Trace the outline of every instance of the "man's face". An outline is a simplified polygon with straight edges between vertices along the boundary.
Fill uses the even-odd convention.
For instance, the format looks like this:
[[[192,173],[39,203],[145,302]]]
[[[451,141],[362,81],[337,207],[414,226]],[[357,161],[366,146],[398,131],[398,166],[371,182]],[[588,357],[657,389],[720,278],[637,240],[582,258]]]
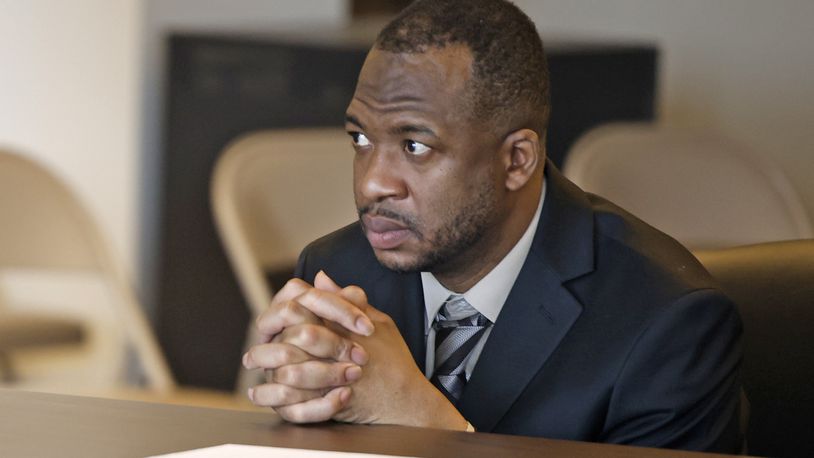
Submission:
[[[388,268],[400,271],[433,271],[455,269],[459,264],[477,259],[480,244],[494,231],[503,212],[501,205],[503,191],[498,154],[499,140],[490,132],[473,124],[464,104],[465,87],[471,73],[471,55],[467,47],[454,45],[421,53],[405,54],[391,53],[375,49],[370,52],[362,69],[354,96],[347,110],[346,128],[350,134],[356,151],[354,163],[354,194],[363,229],[379,261]]]

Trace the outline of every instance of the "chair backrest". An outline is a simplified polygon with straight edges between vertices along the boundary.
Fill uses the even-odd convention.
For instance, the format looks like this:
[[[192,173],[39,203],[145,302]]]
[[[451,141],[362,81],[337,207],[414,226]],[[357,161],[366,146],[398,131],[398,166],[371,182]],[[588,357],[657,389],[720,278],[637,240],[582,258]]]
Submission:
[[[101,269],[101,256],[95,227],[91,223],[68,188],[37,163],[14,154],[0,151],[0,206],[4,223],[0,225],[0,267],[7,266],[37,268]]]
[[[60,271],[87,271],[98,275],[108,289],[117,319],[122,323],[121,331],[125,341],[135,353],[143,367],[145,381],[152,388],[163,391],[173,388],[174,383],[167,365],[120,264],[114,258],[97,226],[74,193],[44,166],[17,154],[0,150],[0,267],[0,271],[14,269]]]
[[[242,136],[225,149],[215,167],[211,190],[215,223],[240,286],[255,316],[267,307],[272,293],[267,280],[267,272],[282,269],[293,270],[299,253],[309,242],[355,220],[356,214],[352,190],[352,166],[353,150],[346,132],[341,129],[262,130]]]
[[[771,241],[814,237],[811,221],[798,196],[785,175],[772,163],[742,145],[716,134],[703,131],[670,128],[646,123],[619,123],[602,126],[591,131],[579,140],[568,154],[563,170],[564,174],[585,190],[606,197],[677,239],[691,249],[733,246]]]
[[[814,456],[814,239],[757,244],[718,250],[696,251],[695,254],[722,286],[725,292],[737,303],[744,323],[744,345],[743,378],[744,388],[751,407],[746,439],[749,454],[782,457]]]

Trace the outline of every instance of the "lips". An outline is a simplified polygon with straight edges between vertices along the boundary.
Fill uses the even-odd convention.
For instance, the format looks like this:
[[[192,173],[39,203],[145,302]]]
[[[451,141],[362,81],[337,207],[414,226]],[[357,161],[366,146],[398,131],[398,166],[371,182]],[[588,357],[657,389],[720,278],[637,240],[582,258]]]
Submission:
[[[412,231],[405,225],[397,221],[385,217],[364,215],[362,221],[366,236],[374,249],[387,250],[394,249],[401,245],[411,235]]]

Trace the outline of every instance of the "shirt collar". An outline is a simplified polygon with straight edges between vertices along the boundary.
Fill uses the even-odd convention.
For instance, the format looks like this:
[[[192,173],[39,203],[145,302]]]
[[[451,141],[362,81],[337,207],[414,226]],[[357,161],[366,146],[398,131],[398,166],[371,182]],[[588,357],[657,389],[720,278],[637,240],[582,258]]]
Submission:
[[[546,191],[546,184],[544,179],[538,205],[533,218],[523,235],[512,249],[492,270],[470,289],[462,294],[469,304],[493,323],[496,321],[530,250],[539,221]],[[446,288],[430,272],[421,272],[422,284],[426,311],[425,330],[426,332],[443,304],[452,292]]]

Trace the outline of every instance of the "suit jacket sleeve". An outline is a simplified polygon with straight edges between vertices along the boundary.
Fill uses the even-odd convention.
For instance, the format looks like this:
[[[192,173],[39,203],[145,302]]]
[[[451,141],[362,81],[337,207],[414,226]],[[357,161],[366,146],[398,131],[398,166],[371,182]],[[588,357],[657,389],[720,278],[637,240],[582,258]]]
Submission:
[[[654,316],[638,337],[623,365],[612,393],[606,423],[601,441],[649,446],[724,452],[731,453],[739,448],[739,380],[741,324],[736,308],[722,293],[713,289],[702,289],[687,294]]]
[[[312,285],[315,275],[315,273],[309,275],[307,271],[307,261],[308,257],[309,247],[306,247],[300,254],[295,270],[294,275],[295,278],[303,279]]]

